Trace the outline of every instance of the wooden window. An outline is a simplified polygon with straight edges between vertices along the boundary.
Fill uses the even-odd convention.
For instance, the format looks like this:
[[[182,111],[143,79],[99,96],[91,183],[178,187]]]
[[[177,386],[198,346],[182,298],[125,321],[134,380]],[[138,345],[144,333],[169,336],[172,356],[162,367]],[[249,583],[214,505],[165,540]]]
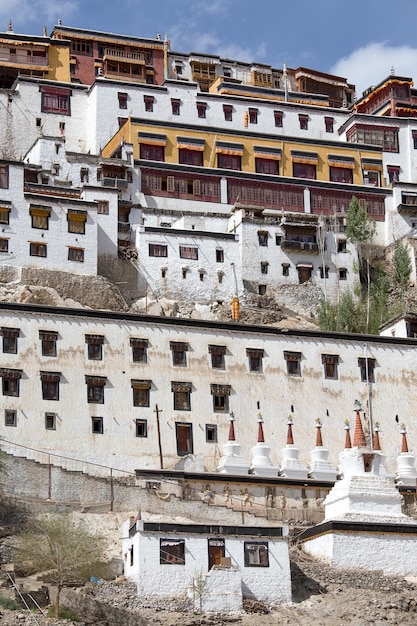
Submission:
[[[339,239],[337,242],[337,252],[340,253],[346,253],[347,251],[347,240],[345,239]]]
[[[222,169],[226,169],[240,171],[241,169],[241,156],[237,155],[233,155],[218,153],[218,167]]]
[[[269,559],[268,542],[244,542],[244,563],[245,567],[269,567]]]
[[[160,539],[160,564],[176,564],[185,565],[185,544],[184,540]]]
[[[192,424],[188,423],[176,422],[176,431],[177,453],[178,456],[184,456],[193,453],[193,443]]]
[[[147,438],[148,434],[147,424],[147,420],[145,419],[136,419],[135,422],[135,436],[139,438]]]
[[[339,274],[339,280],[347,280],[347,269],[345,268],[341,268],[338,270]]]
[[[97,200],[97,213],[100,214],[109,214],[109,201],[103,200]]]
[[[42,97],[41,108],[42,112],[55,113],[66,115],[70,115],[70,98],[71,90],[54,87],[48,87],[44,86],[41,87]]]
[[[88,40],[78,39],[73,39],[71,42],[71,52],[78,55],[92,55],[92,42]]]
[[[42,356],[55,357],[57,356],[57,345],[58,333],[54,331],[39,331],[39,338],[41,342],[41,350]]]
[[[104,336],[100,335],[85,335],[85,342],[87,345],[87,352],[89,360],[102,360],[103,354],[103,349],[102,351],[104,340]]]
[[[92,429],[92,433],[95,434],[103,434],[104,430],[104,428],[103,417],[92,417],[91,419]]]
[[[299,121],[300,129],[304,130],[308,130],[308,125],[309,119],[308,115],[299,114],[298,117],[299,117]]]
[[[56,415],[57,414],[48,412],[46,413],[45,414],[45,429],[48,430],[56,430]]]
[[[181,115],[180,114],[181,101],[178,99],[171,98],[171,104],[172,114],[177,116]]]
[[[264,274],[268,274],[269,264],[268,262],[261,262],[261,273]]]
[[[297,376],[297,377],[301,376],[301,352],[284,351],[284,359],[286,360],[287,368],[287,374],[291,376]]]
[[[131,380],[131,384],[133,392],[133,406],[138,407],[150,407],[150,391],[152,383],[150,380]]]
[[[417,149],[417,131],[412,131],[412,135],[413,147],[415,149]]]
[[[290,266],[291,265],[287,263],[283,263],[282,266],[282,275],[286,277],[288,277],[290,272],[289,273]]]
[[[187,356],[188,344],[183,342],[170,342],[170,347],[172,354],[172,362],[174,366],[183,366],[183,367],[187,366]]]
[[[84,249],[80,248],[69,247],[68,250],[68,260],[71,261],[80,262],[84,262]]]
[[[217,413],[229,413],[229,398],[231,389],[230,385],[210,384],[211,393],[213,400],[213,411]]]
[[[257,124],[258,122],[258,116],[259,110],[256,108],[249,108],[249,123],[252,124]]]
[[[89,403],[104,404],[104,388],[106,383],[107,377],[86,375],[85,379],[87,387],[87,402]]]
[[[334,380],[338,379],[338,369],[339,357],[338,355],[322,354],[322,363],[324,367],[324,374],[326,379],[334,379]]]
[[[0,224],[4,224],[8,225],[10,220],[10,208],[8,207],[0,206]],[[0,182],[1,180],[1,167],[3,166],[0,166]]]
[[[224,261],[224,250],[220,248],[217,248],[216,251],[216,262],[219,263],[223,263]]]
[[[178,410],[191,411],[191,390],[192,386],[191,383],[171,382],[171,389],[173,393],[173,398],[174,410]]]
[[[12,328],[2,327],[0,333],[2,335],[2,339],[3,353],[12,354],[17,354],[18,348],[18,338],[20,335],[20,330],[16,328]]]
[[[16,427],[17,425],[17,411],[15,410],[6,409],[4,413],[5,421],[5,426],[8,427]]]
[[[211,356],[211,364],[213,369],[217,369],[224,370],[225,368],[225,360],[226,348],[225,346],[209,345],[208,349]]]
[[[393,166],[389,165],[387,166],[388,178],[390,183],[397,182],[399,182],[400,171],[400,167],[398,166]]]
[[[232,121],[233,119],[233,108],[231,105],[223,104],[223,108],[224,116],[225,121]]]
[[[141,144],[140,147],[140,158],[144,160],[148,160],[157,161],[161,162],[164,161],[164,146]]]
[[[279,163],[277,160],[261,158],[255,157],[255,167],[256,173],[259,173],[271,175],[279,175]]]
[[[330,181],[335,182],[353,184],[353,172],[350,168],[336,167],[332,167],[332,165],[329,169],[329,173]]]
[[[153,112],[154,104],[154,96],[144,95],[144,99],[145,111],[149,112]]]
[[[313,164],[293,163],[293,176],[295,177],[307,179],[316,179],[316,166],[317,165]]]
[[[69,233],[81,234],[85,234],[85,226],[87,215],[85,212],[73,211],[69,210],[67,214],[68,230]]]
[[[46,207],[30,207],[29,212],[31,216],[31,224],[32,228],[43,229],[47,230],[49,226],[49,218],[51,213],[51,209]]]
[[[334,118],[330,117],[325,117],[325,129],[327,133],[333,133],[334,131]]]
[[[132,348],[132,359],[134,363],[147,363],[147,357],[148,341],[147,339],[131,338],[130,340],[130,344]]]
[[[199,118],[206,118],[207,103],[203,102],[197,102],[196,107],[197,105],[197,113]]]
[[[128,94],[124,92],[118,92],[118,96],[119,108],[122,109],[127,109]]]
[[[7,165],[0,165],[0,189],[8,189],[9,187],[9,166]],[[8,221],[7,224],[9,223]]]
[[[168,248],[166,244],[154,244],[150,243],[149,246],[149,256],[156,257],[164,257],[164,258],[168,257]]]
[[[267,289],[267,285],[265,284],[258,284],[258,294],[261,295],[261,296],[266,294]]]
[[[360,369],[360,373],[361,381],[364,382],[375,383],[375,375],[374,373],[376,362],[375,358],[358,358],[358,365]]]
[[[378,171],[372,170],[368,170],[364,169],[363,172],[363,181],[365,185],[373,186],[378,187],[380,186],[380,172]]]
[[[8,253],[9,249],[9,240],[4,238],[0,238],[0,253]]]
[[[185,148],[179,148],[179,164],[185,164],[193,166],[203,166],[203,152],[201,151],[193,150]]]
[[[217,430],[217,425],[210,424],[206,424],[205,426],[206,442],[211,443],[217,443],[218,439]]]
[[[275,110],[274,113],[275,126],[278,127],[282,127],[283,125],[283,113],[284,112]]]
[[[395,128],[372,125],[359,125],[355,124],[347,133],[347,141],[350,142],[381,146],[383,151],[394,152],[399,152],[399,148],[398,135],[399,129]]]
[[[192,246],[179,245],[179,252],[180,258],[194,260],[198,260],[198,247]]]
[[[56,372],[41,372],[40,375],[42,387],[42,398],[45,400],[50,400],[59,401],[59,386],[60,378],[61,374]]]
[[[38,243],[32,242],[34,243],[30,243],[30,256],[45,257],[46,259],[47,255],[47,246],[46,244]]]
[[[250,372],[258,373],[262,373],[263,369],[263,361],[264,351],[261,349],[246,349],[247,357],[248,357],[249,369]]]
[[[19,384],[22,372],[21,370],[12,369],[6,368],[0,368],[0,375],[2,378],[2,392],[4,396],[8,396],[19,397]]]
[[[268,246],[268,231],[258,231],[257,236],[258,234],[258,240],[259,246],[266,247]]]

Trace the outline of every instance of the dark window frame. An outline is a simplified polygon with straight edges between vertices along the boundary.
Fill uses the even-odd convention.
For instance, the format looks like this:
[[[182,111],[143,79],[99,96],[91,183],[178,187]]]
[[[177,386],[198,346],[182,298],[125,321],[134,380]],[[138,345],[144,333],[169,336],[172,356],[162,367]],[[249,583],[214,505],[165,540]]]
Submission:
[[[269,547],[268,542],[252,541],[244,541],[244,567],[269,567]]]
[[[185,540],[172,539],[160,538],[160,565],[185,565]]]

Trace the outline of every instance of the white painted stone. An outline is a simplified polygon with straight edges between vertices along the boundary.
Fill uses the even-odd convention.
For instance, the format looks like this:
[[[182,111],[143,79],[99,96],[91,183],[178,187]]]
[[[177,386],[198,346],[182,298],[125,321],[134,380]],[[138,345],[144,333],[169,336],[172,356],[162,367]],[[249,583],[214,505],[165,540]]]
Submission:
[[[282,460],[280,468],[279,475],[287,478],[300,479],[306,479],[308,473],[307,468],[300,462],[299,458],[300,450],[292,444],[289,444],[281,450],[281,454]]]

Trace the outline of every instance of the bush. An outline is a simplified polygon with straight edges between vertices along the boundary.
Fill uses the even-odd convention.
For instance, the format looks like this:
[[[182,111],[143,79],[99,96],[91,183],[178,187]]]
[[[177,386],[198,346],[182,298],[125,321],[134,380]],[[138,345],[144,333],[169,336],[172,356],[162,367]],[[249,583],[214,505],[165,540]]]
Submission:
[[[78,615],[71,609],[63,609],[61,610],[60,611],[60,618],[62,619],[66,619],[75,622],[79,621]],[[54,618],[55,616],[55,612],[56,610],[54,606],[50,606],[47,613],[47,617],[50,618]]]
[[[0,606],[5,609],[12,610],[16,610],[19,608],[17,603],[16,603],[14,599],[8,597],[4,597],[0,596]]]

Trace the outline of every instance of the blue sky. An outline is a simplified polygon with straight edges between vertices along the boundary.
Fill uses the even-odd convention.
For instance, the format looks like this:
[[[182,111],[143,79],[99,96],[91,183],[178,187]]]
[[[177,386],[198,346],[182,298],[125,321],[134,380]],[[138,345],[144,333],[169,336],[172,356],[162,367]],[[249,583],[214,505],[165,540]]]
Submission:
[[[172,50],[187,52],[207,52],[230,58],[267,63],[279,67],[285,62],[290,67],[304,66],[341,75],[357,85],[358,97],[365,88],[384,79],[394,66],[396,74],[417,78],[417,45],[416,34],[417,0],[399,0],[394,4],[388,0],[351,0],[342,3],[335,0],[293,0],[285,3],[279,0],[155,0],[145,2],[138,0],[0,0],[0,30],[5,31],[11,17],[14,33],[41,34],[44,23],[49,34],[60,17],[64,25],[152,38],[158,33],[168,32]]]

